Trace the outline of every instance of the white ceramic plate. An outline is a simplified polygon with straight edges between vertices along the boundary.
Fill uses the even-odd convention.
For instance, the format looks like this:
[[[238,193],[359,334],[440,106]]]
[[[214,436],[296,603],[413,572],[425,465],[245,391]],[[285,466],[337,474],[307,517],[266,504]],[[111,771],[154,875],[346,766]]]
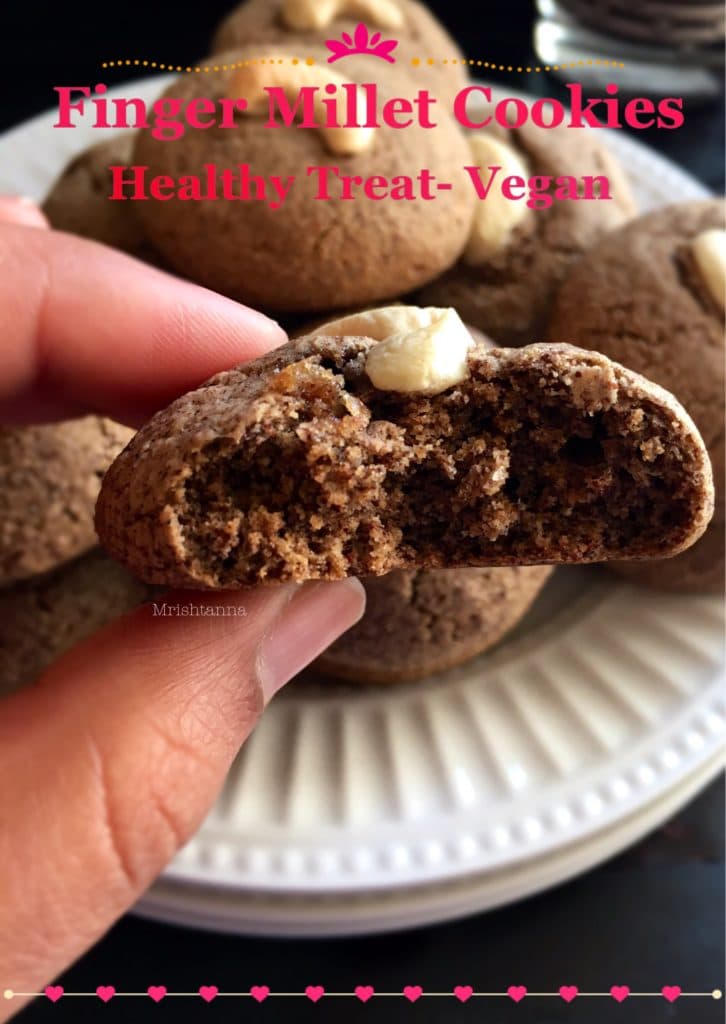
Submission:
[[[287,691],[271,707],[232,770],[222,796],[198,834],[169,869],[168,877],[267,891],[334,892],[413,885],[496,869],[535,857],[613,825],[659,797],[714,756],[722,744],[726,712],[722,682],[722,607],[720,599],[653,594],[587,570],[557,571],[527,623],[494,651],[426,683],[383,689],[337,687],[313,681]]]
[[[661,797],[603,831],[534,858],[497,870],[437,883],[394,889],[338,894],[273,894],[180,882],[162,878],[136,907],[137,914],[157,920],[218,931],[252,935],[305,937],[377,933],[421,926],[493,909],[521,899],[577,876],[625,848],[670,818],[723,769],[723,757],[718,755]]]
[[[723,602],[716,597],[671,595],[641,590],[592,570],[558,570],[522,626],[494,651],[457,670],[420,684],[378,690],[308,681],[283,693],[274,703],[234,767],[218,805],[166,873],[167,882],[229,888],[230,906],[239,907],[249,893],[287,895],[383,892],[429,884],[438,887],[472,876],[498,878],[603,835],[627,835],[626,825],[702,774],[722,754],[726,712],[723,688]],[[103,134],[86,126],[67,131],[53,129],[54,114],[43,115],[0,137],[0,188],[41,198],[68,158]],[[607,140],[628,170],[642,209],[708,194],[693,178],[623,134],[612,131]],[[112,89],[109,95],[157,96],[164,77]]]

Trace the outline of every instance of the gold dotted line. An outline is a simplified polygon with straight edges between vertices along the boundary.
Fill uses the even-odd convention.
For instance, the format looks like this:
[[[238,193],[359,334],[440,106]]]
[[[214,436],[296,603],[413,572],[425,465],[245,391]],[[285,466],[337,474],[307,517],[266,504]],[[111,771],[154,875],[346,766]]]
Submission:
[[[624,68],[625,64],[621,61],[602,59],[590,59],[543,66],[519,66],[498,64],[494,62],[463,58],[437,60],[433,58],[425,58],[413,57],[410,62],[413,67],[442,65],[449,66],[465,66],[483,68],[493,71],[503,71],[524,73],[556,71],[596,65],[614,68]],[[206,65],[189,65],[185,66],[148,60],[132,59],[113,60],[102,62],[102,68],[142,67],[182,73],[206,73],[232,70],[240,67],[259,64],[283,64],[288,61],[295,66],[301,63],[311,66],[315,64],[315,58],[308,57],[303,60],[296,58],[283,58],[254,59],[222,64]]]
[[[309,57],[303,60],[296,58],[269,58],[253,59],[229,63],[209,65],[197,65],[185,66],[148,60],[130,59],[102,62],[101,67],[106,68],[135,67],[142,67],[184,73],[206,73],[232,70],[240,67],[261,64],[280,65],[289,62],[294,65],[302,63],[311,66],[315,64],[315,58]]]

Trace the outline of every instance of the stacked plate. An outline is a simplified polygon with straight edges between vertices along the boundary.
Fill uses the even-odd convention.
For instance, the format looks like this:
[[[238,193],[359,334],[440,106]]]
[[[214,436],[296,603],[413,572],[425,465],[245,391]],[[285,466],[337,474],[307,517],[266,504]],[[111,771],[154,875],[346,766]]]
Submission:
[[[573,876],[616,852],[665,820],[723,767],[726,728],[722,598],[643,591],[592,569],[559,569],[526,619],[497,649],[464,666],[420,684],[371,689],[337,685],[309,676],[277,697],[233,767],[221,797],[200,830],[138,907],[139,912],[166,920],[247,933],[313,935],[378,931],[440,920],[506,903]],[[40,199],[70,156],[100,137],[93,129],[52,130],[53,114],[35,119],[0,137],[0,191],[18,191]],[[622,134],[610,133],[608,142],[630,174],[642,209],[707,194],[692,178]],[[161,91],[162,78],[133,84],[133,93],[151,101]]]
[[[426,683],[385,689],[343,689],[312,677],[276,699],[235,765],[219,801],[202,828],[139,907],[142,912],[165,919],[251,933],[322,934],[376,931],[429,922],[499,905],[561,881],[597,863],[655,827],[717,773],[722,765],[726,704],[723,688],[723,610],[720,598],[648,593],[588,570],[558,570],[526,621],[494,652]]]

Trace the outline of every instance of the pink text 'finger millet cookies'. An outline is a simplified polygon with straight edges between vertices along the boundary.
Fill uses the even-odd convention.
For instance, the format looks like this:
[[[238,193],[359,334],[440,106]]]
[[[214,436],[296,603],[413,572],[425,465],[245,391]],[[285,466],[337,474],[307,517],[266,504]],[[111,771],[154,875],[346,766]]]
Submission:
[[[653,380],[674,393],[693,418],[709,450],[714,473],[716,498],[714,521],[699,542],[675,558],[647,563],[624,563],[611,566],[635,582],[671,589],[723,591],[724,581],[724,284],[726,273],[726,208],[722,199],[688,202],[651,212],[608,236],[570,272],[556,299],[547,336],[597,350]]]
[[[478,328],[500,345],[520,345],[541,341],[555,291],[571,266],[610,229],[616,228],[637,211],[625,175],[596,131],[563,126],[545,129],[529,123],[515,130],[497,126],[468,134],[472,163],[482,168],[485,183],[491,170],[497,168],[486,200],[478,202],[470,238],[458,263],[418,294],[423,305],[454,306],[465,321]],[[511,174],[527,182],[540,180],[530,209],[527,197],[507,198],[496,188]],[[554,200],[557,179],[563,176],[576,179],[582,199]],[[592,178],[594,198],[585,198],[583,179]],[[600,198],[604,193],[600,177],[607,180],[610,198]]]
[[[447,112],[437,112],[435,129],[414,123],[401,130],[379,123],[379,127],[300,128],[296,125],[268,127],[270,96],[264,91],[272,85],[294,99],[305,88],[316,103],[337,101],[359,103],[363,95],[355,84],[370,80],[370,68],[367,58],[348,58],[344,75],[325,66],[325,52],[317,52],[315,65],[293,64],[290,51],[277,48],[275,61],[257,62],[261,51],[248,49],[229,54],[229,61],[256,60],[254,64],[206,75],[189,75],[174,82],[164,95],[182,100],[244,97],[248,108],[235,114],[233,126],[188,131],[176,140],[153,138],[153,129],[140,132],[133,159],[153,179],[207,175],[209,167],[220,182],[223,172],[234,176],[231,196],[223,189],[217,199],[187,200],[176,197],[136,203],[151,242],[179,273],[250,305],[280,312],[303,312],[362,305],[397,296],[433,278],[456,260],[468,237],[476,199],[464,172],[469,152],[462,132]],[[376,72],[377,99],[382,105],[391,98],[413,96],[417,89],[408,77],[393,69]],[[435,198],[423,199],[417,176],[424,174],[450,187],[429,186]],[[323,123],[328,111],[317,110],[315,123]]]
[[[701,536],[713,512],[712,476],[706,449],[688,414],[667,391],[602,356],[565,345],[535,345],[520,349],[493,349],[477,344],[453,310],[421,310],[417,326],[407,310],[398,330],[372,315],[360,335],[302,337],[238,369],[222,373],[151,418],[106,474],[96,510],[96,526],[104,548],[147,582],[206,588],[229,588],[281,581],[379,575],[398,569],[585,562],[666,556],[686,548]]]
[[[468,83],[465,61],[458,46],[426,6],[413,0],[248,0],[233,11],[221,24],[213,41],[212,52],[216,54],[242,46],[254,46],[267,49],[283,45],[295,47],[299,58],[306,58],[311,48],[321,47],[328,39],[340,40],[344,33],[353,39],[359,23],[364,23],[370,36],[379,31],[383,39],[396,39],[394,57],[399,67],[408,68],[422,87],[426,86],[448,107],[455,94]],[[414,67],[413,60],[420,62]]]

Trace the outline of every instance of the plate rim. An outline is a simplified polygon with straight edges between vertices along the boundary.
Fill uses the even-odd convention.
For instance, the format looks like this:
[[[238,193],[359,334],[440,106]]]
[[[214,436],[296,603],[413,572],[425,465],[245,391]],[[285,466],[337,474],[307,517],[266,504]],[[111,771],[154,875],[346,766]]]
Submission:
[[[488,872],[396,892],[389,890],[356,893],[356,905],[366,908],[367,916],[358,916],[345,894],[339,894],[337,909],[338,919],[328,913],[323,921],[315,916],[322,904],[313,894],[306,905],[285,894],[276,902],[272,919],[263,902],[255,904],[256,893],[238,889],[234,911],[217,917],[213,909],[203,910],[203,903],[214,889],[225,900],[230,893],[225,887],[198,885],[160,878],[130,911],[145,919],[230,934],[273,937],[282,934],[293,939],[391,933],[458,920],[498,908],[540,894],[596,868],[661,826],[722,774],[726,765],[726,751],[720,751],[714,759],[624,820],[593,835],[492,874]],[[377,918],[371,911],[376,905],[380,907]],[[402,918],[401,905],[407,907]]]

